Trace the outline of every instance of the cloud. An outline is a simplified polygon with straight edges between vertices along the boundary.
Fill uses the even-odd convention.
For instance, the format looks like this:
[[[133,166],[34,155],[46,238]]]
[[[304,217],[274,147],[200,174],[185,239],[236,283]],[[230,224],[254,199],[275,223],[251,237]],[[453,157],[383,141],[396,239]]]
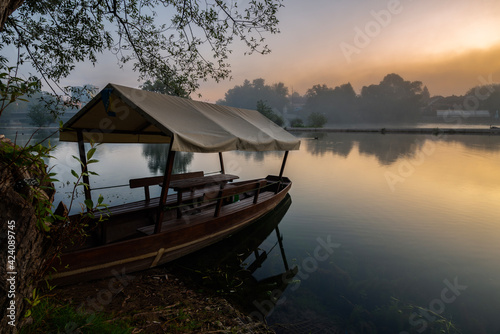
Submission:
[[[459,95],[464,94],[470,88],[484,83],[483,78],[491,77],[493,82],[500,82],[500,43],[489,48],[471,50],[464,52],[453,54],[443,54],[416,62],[399,64],[393,67],[393,71],[401,75],[407,80],[419,80],[429,87],[431,95]]]

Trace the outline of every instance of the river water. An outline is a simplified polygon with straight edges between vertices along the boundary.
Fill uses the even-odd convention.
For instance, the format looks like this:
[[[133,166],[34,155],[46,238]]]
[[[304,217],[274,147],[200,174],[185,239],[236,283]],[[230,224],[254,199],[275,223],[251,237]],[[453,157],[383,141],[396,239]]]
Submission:
[[[237,295],[246,283],[263,294],[242,293],[248,312],[257,318],[264,318],[280,333],[500,333],[500,192],[500,136],[445,136],[398,134],[324,133],[295,133],[302,138],[301,150],[290,152],[284,174],[293,181],[289,203],[267,223],[270,230],[261,234],[256,251],[240,252],[238,267],[246,270],[246,277],[225,284],[231,288],[222,293]],[[108,203],[117,204],[142,199],[143,191],[126,186],[130,178],[162,175],[166,148],[158,145],[101,145],[95,156],[101,161],[92,167],[100,176],[91,178],[92,188],[122,185],[118,188],[95,190],[93,196],[102,194]],[[238,174],[242,180],[279,173],[283,152],[255,153],[227,152],[224,156],[227,173]],[[49,164],[59,175],[57,200],[68,201],[72,187],[71,168],[78,171],[79,165],[71,156],[77,154],[76,143],[59,143],[52,138],[57,147]],[[219,168],[218,155],[182,154],[176,163],[176,172],[195,171],[216,172]],[[36,134],[34,140],[41,139],[45,134]],[[18,141],[26,140],[26,135],[19,135]],[[255,262],[263,253],[265,260]]]

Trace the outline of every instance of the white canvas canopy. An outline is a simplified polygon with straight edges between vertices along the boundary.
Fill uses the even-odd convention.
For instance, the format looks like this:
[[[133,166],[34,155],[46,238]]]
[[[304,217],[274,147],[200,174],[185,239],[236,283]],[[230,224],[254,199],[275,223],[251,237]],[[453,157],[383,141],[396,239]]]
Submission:
[[[108,84],[102,91],[67,122],[60,134],[60,141],[78,141],[78,131],[83,140],[106,143],[172,143],[172,151],[197,152],[219,152],[235,150],[250,151],[286,151],[299,149],[300,141],[257,111],[230,107],[185,99],[112,84]]]

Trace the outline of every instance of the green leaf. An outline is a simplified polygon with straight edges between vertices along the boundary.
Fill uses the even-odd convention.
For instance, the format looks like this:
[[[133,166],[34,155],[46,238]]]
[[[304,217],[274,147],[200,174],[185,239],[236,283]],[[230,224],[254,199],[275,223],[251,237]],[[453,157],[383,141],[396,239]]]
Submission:
[[[77,171],[71,170],[72,175],[78,179],[79,177],[79,175],[75,172]]]
[[[90,160],[94,154],[96,150],[96,148],[91,148],[87,153],[87,160]]]
[[[87,208],[89,209],[93,209],[94,205],[92,200],[90,199],[86,199],[84,202]]]
[[[53,218],[58,221],[62,221],[66,219],[65,218],[64,216],[56,215],[54,213]]]
[[[45,232],[49,232],[50,230],[49,226],[46,225],[45,222],[42,222],[41,225],[43,229]]]

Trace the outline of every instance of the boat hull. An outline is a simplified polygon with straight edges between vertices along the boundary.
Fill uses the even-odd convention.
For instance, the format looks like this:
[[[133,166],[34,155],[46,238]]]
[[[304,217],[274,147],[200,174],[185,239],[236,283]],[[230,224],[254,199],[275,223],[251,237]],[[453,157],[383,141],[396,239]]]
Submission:
[[[208,212],[205,218],[193,218],[196,216],[187,216],[176,228],[163,230],[162,232],[114,243],[63,254],[61,258],[61,263],[52,276],[52,283],[59,285],[73,284],[78,282],[109,277],[119,277],[158,266],[179,258],[215,243],[229,236],[239,230],[249,225],[275,208],[285,197],[291,187],[291,181],[282,187],[279,192],[260,196],[261,200],[247,207],[241,209],[229,207],[216,218]]]

